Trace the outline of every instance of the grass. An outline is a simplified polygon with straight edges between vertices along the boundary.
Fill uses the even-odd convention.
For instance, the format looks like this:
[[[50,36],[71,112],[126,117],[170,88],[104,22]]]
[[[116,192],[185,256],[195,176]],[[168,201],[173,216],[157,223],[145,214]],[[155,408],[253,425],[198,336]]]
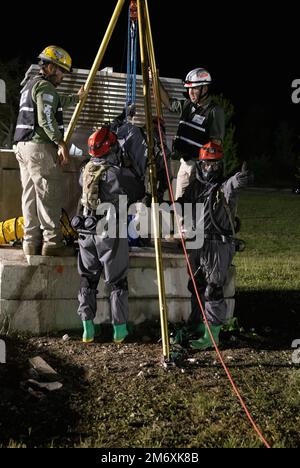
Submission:
[[[239,214],[242,220],[242,233],[247,243],[247,255],[257,257],[284,257],[287,255],[292,257],[296,254],[300,254],[299,217],[300,215],[300,197],[296,195],[286,192],[243,192],[240,198],[239,205]]]
[[[241,196],[239,206],[239,215],[242,220],[242,231],[238,235],[246,241],[246,252],[236,254],[235,260],[238,270],[238,288],[257,290],[281,290],[285,291],[300,289],[300,197],[292,194],[275,192],[265,193],[246,193]]]

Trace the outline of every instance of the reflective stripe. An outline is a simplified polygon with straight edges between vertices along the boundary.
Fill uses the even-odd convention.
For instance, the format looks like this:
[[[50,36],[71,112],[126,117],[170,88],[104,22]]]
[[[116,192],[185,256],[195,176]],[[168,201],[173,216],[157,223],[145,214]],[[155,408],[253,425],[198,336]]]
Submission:
[[[184,141],[190,144],[197,146],[201,148],[203,145],[191,140],[184,137],[178,136],[177,135],[176,139],[179,139]]]
[[[26,129],[34,129],[34,126],[21,125],[17,125],[16,129],[17,128]]]
[[[56,110],[62,112],[63,112],[63,108],[61,107]]]
[[[195,130],[201,130],[199,131],[205,132],[206,130],[202,127],[196,125],[185,121],[181,121],[178,123],[184,125],[197,129]]]
[[[22,107],[20,110],[21,113],[23,111],[34,112],[34,108],[26,107]]]
[[[47,94],[43,94],[43,102],[44,108],[40,110],[44,112],[45,123],[40,127],[38,122],[37,107],[34,102],[32,96],[32,88],[38,83],[42,82],[43,78],[38,77],[37,79],[34,78],[27,82],[23,91],[20,104],[20,108],[14,138],[14,142],[25,141],[31,141],[34,136],[35,131],[39,128],[41,128],[45,131],[45,135],[40,135],[41,139],[47,141],[54,137],[57,132],[62,135],[64,134],[63,119],[63,112],[56,109],[53,109],[52,104],[54,101],[55,95]],[[58,103],[57,108],[62,109],[62,105],[58,96]],[[51,132],[51,136],[47,131],[47,128]]]

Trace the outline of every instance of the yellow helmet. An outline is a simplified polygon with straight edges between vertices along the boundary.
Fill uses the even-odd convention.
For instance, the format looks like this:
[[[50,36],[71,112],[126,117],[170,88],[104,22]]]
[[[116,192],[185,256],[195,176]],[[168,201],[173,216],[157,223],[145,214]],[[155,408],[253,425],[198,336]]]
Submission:
[[[68,72],[72,72],[72,60],[69,54],[63,49],[59,47],[51,45],[47,47],[42,51],[38,57],[40,59],[43,61],[55,64],[57,65],[64,70]]]

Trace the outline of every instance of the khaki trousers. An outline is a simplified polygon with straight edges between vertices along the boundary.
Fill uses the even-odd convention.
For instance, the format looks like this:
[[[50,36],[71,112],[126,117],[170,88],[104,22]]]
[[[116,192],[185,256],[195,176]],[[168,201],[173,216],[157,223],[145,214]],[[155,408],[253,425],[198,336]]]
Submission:
[[[186,161],[183,159],[180,160],[181,163],[180,168],[177,175],[176,196],[176,200],[181,197],[182,197],[186,189],[191,182],[195,179],[196,169],[196,161],[192,160]]]
[[[21,181],[23,190],[22,197],[22,208],[24,220],[24,240],[29,243],[39,244],[43,241],[55,244],[61,244],[62,240],[62,236],[59,219],[60,221],[62,198],[62,171],[58,162],[57,147],[53,144],[41,144],[30,142],[18,142],[16,152],[16,157],[19,163],[20,169]]]

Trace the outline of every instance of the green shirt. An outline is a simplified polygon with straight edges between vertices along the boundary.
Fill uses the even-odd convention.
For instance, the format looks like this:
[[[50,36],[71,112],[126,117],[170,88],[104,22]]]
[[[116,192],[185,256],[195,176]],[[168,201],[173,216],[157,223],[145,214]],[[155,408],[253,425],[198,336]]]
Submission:
[[[45,80],[41,80],[32,88],[32,98],[37,106],[37,113],[38,125],[35,130],[35,132],[31,141],[37,143],[53,143],[57,145],[62,139],[62,135],[57,122],[55,116],[60,100],[62,108],[76,105],[79,101],[79,95],[70,95],[70,96],[58,94],[57,90],[53,84]]]

